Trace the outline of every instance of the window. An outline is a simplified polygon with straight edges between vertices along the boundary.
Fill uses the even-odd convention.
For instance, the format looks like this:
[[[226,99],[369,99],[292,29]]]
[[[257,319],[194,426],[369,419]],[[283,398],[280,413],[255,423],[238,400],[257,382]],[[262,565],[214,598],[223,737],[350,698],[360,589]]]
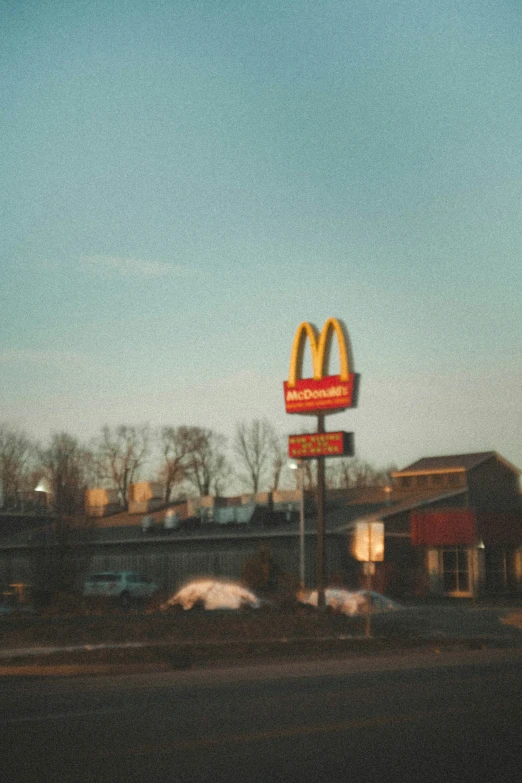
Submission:
[[[417,485],[420,487],[426,487],[428,484],[428,476],[426,475],[419,475],[417,478]]]
[[[434,486],[441,486],[444,482],[444,475],[442,474],[434,474],[430,477],[431,479],[431,484]]]
[[[402,488],[407,488],[411,487],[412,483],[412,477],[410,476],[402,476],[400,480],[400,484]]]
[[[95,574],[88,578],[90,582],[119,582],[121,579],[121,574],[117,573],[102,573],[98,574]]]
[[[455,547],[453,548],[447,548],[442,550],[443,579],[445,592],[450,594],[461,593],[470,593],[471,588],[470,579],[469,552],[465,547]]]

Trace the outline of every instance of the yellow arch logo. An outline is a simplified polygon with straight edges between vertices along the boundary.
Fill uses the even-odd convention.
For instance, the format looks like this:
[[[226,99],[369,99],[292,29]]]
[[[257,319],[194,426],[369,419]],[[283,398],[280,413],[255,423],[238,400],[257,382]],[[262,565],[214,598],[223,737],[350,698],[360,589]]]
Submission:
[[[292,349],[288,381],[284,382],[285,403],[287,413],[311,414],[316,413],[331,413],[351,407],[355,407],[357,403],[358,378],[351,369],[350,346],[346,329],[342,321],[336,318],[329,318],[325,323],[320,334],[314,325],[306,321],[300,324],[295,334]],[[335,335],[339,347],[340,371],[338,375],[329,376],[329,361],[332,342]],[[304,349],[307,340],[310,344],[313,373],[313,378],[303,379],[302,374]]]
[[[314,380],[320,380],[327,376],[332,339],[335,333],[339,347],[340,363],[340,373],[339,377],[341,381],[348,381],[350,374],[350,365],[348,351],[349,342],[345,325],[341,320],[331,317],[325,323],[319,337],[316,327],[308,322],[304,322],[300,324],[295,334],[292,349],[288,381],[288,387],[295,387],[297,379],[302,379],[303,356],[306,340],[309,340],[311,349],[313,373]]]

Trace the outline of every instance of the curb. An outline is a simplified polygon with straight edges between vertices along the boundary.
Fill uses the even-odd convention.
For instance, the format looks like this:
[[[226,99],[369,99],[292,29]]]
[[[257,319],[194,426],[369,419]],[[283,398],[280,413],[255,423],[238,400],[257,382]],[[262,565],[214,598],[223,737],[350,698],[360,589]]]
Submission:
[[[439,654],[445,651],[520,648],[511,641],[490,637],[454,638],[397,639],[354,637],[349,638],[324,637],[245,641],[169,645],[117,646],[93,648],[89,646],[59,650],[55,648],[46,654],[41,648],[36,651],[14,650],[11,660],[3,651],[4,662],[0,666],[0,677],[54,677],[95,676],[150,673],[213,668],[225,665],[239,666],[251,663],[276,663],[291,659],[309,660],[335,656],[374,657],[422,652]]]
[[[152,673],[164,670],[167,671],[171,668],[164,664],[141,664],[95,664],[77,665],[73,664],[53,665],[26,665],[0,666],[0,677],[57,677],[62,678],[80,676],[102,676],[107,675]]]

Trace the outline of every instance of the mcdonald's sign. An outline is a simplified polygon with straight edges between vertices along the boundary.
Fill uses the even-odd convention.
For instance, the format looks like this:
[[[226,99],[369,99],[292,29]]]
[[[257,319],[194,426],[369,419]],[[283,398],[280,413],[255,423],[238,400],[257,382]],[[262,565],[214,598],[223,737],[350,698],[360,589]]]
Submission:
[[[355,407],[357,403],[358,375],[351,372],[348,336],[343,322],[335,318],[328,318],[320,334],[314,325],[307,322],[300,323],[295,335],[292,349],[288,381],[284,382],[286,412],[302,414],[334,413],[347,408]],[[340,370],[339,375],[328,375],[328,366],[332,340],[335,334],[339,348]],[[313,373],[313,378],[302,379],[302,371],[304,347],[307,339],[310,345]]]

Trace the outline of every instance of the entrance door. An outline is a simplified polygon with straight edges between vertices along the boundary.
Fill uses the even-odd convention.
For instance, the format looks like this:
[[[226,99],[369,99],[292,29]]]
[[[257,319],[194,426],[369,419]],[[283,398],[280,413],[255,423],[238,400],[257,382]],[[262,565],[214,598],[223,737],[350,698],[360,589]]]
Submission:
[[[447,595],[458,596],[472,596],[472,588],[470,562],[470,553],[468,549],[458,546],[459,547],[445,548],[442,551],[442,565],[444,590]]]

